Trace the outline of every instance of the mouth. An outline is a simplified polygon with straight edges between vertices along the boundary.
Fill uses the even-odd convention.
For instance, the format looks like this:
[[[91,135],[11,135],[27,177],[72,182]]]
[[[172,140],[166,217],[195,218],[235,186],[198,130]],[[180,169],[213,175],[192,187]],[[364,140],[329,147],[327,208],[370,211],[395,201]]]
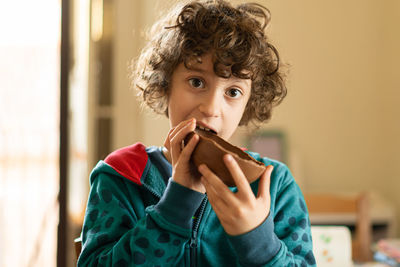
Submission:
[[[197,129],[208,132],[215,134],[217,134],[217,132],[212,129],[199,125],[197,125],[196,128]]]

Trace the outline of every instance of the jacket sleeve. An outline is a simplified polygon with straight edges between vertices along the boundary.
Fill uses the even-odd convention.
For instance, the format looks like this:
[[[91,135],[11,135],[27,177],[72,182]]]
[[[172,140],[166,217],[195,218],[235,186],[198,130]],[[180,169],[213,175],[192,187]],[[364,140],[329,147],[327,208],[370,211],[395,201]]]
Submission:
[[[270,195],[271,193],[271,206],[270,213],[266,220],[260,226],[248,233],[239,236],[229,237],[230,242],[236,251],[240,262],[242,266],[315,266],[316,264],[313,253],[311,232],[309,218],[303,195],[300,189],[291,174],[288,168],[283,164],[275,162],[265,162],[265,164],[274,164],[274,170],[271,176]]]
[[[78,266],[175,266],[183,260],[185,248],[191,234],[191,218],[202,199],[202,194],[195,192],[186,192],[189,198],[193,200],[191,207],[184,207],[187,213],[174,215],[175,210],[164,207],[174,205],[179,210],[181,205],[188,205],[181,199],[176,203],[172,193],[187,188],[176,187],[176,183],[170,181],[161,200],[156,205],[145,208],[137,186],[116,176],[100,173],[92,182],[82,232],[82,251],[78,260]],[[178,222],[173,221],[169,218],[179,218]]]

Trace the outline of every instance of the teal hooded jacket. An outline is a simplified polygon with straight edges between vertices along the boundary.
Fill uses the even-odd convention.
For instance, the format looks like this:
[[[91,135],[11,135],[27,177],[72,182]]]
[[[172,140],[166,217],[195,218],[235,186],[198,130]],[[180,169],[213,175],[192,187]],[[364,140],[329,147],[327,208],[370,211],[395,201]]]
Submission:
[[[270,188],[271,202],[270,213],[262,224],[248,233],[236,236],[230,236],[223,229],[205,194],[194,191],[175,183],[171,178],[171,166],[163,156],[160,147],[146,147],[139,142],[131,146],[120,149],[109,155],[104,161],[100,161],[91,173],[90,180],[91,187],[81,235],[82,239],[82,249],[77,266],[254,266],[315,266],[315,261],[312,250],[312,242],[309,217],[303,196],[288,168],[282,163],[266,158],[262,158],[256,153],[246,152],[266,165],[273,165]],[[251,184],[252,191],[257,194],[258,180]]]

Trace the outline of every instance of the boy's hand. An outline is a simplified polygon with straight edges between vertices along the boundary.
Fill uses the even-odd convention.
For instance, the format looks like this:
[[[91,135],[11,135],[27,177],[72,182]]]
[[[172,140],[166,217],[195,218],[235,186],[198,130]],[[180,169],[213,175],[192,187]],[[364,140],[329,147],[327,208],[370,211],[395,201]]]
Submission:
[[[270,178],[273,168],[271,165],[266,168],[260,179],[257,197],[255,197],[249,184],[238,164],[231,155],[227,154],[224,157],[224,161],[236,184],[238,192],[234,194],[207,166],[203,164],[199,166],[199,170],[202,175],[202,183],[204,184],[209,200],[225,231],[230,235],[239,235],[250,231],[256,228],[265,220],[269,213],[270,209]]]
[[[194,177],[189,164],[191,155],[200,137],[196,134],[192,137],[187,145],[183,147],[183,141],[186,136],[191,132],[195,130],[196,126],[196,122],[195,118],[190,120],[181,122],[175,127],[171,129],[164,143],[165,148],[168,150],[173,171],[172,172],[173,180],[178,183],[193,190],[205,193],[205,189],[200,179],[197,179]]]

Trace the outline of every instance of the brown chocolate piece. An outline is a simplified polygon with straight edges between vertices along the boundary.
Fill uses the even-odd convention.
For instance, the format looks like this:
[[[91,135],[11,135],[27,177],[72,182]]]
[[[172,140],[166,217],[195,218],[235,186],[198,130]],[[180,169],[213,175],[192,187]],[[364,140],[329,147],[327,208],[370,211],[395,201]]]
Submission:
[[[229,143],[215,134],[204,130],[196,129],[195,132],[189,133],[185,140],[186,145],[196,132],[200,138],[192,155],[191,160],[197,167],[201,164],[205,164],[229,187],[235,186],[235,183],[223,160],[223,156],[228,153],[232,155],[239,165],[246,177],[249,183],[254,181],[259,178],[266,168],[264,164],[256,160],[239,148]]]

